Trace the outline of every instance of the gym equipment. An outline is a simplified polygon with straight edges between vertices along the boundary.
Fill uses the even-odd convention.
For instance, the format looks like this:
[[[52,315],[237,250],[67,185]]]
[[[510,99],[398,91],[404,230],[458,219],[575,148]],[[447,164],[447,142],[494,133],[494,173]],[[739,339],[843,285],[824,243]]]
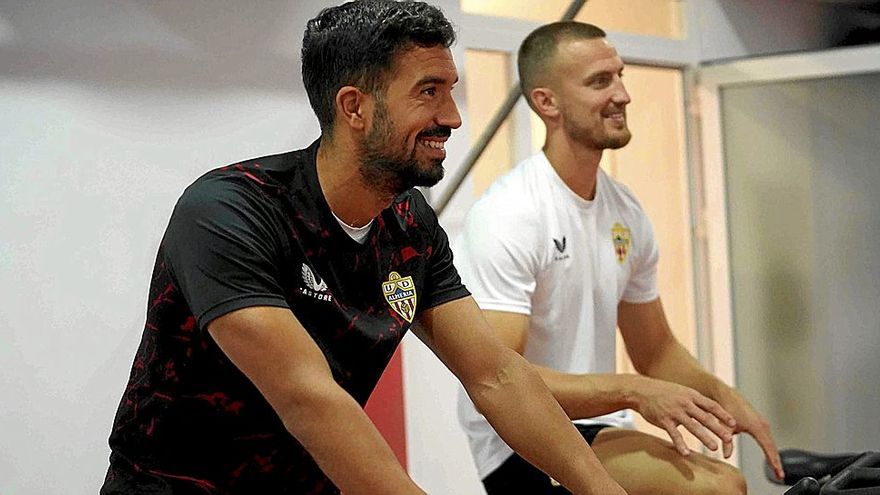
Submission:
[[[784,495],[880,495],[880,452],[870,451],[858,454],[841,454],[827,455],[798,449],[787,449],[779,452],[786,475],[782,481],[776,479],[771,468],[765,462],[765,472],[767,479],[778,484],[793,485]]]

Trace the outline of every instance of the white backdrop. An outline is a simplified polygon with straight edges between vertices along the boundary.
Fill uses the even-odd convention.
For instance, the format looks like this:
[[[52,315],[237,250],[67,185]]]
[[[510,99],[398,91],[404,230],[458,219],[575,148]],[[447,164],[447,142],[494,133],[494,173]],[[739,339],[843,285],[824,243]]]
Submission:
[[[224,16],[195,2],[186,9],[157,2],[145,7],[135,2],[76,2],[30,2],[25,6],[3,8],[4,40],[0,102],[2,178],[0,182],[0,278],[2,282],[0,404],[0,491],[4,494],[96,493],[106,469],[109,431],[142,330],[150,272],[158,243],[175,202],[183,188],[208,169],[238,160],[306,145],[317,136],[317,125],[302,91],[296,54],[307,11],[288,1],[258,9],[259,19],[244,17],[230,8]]]

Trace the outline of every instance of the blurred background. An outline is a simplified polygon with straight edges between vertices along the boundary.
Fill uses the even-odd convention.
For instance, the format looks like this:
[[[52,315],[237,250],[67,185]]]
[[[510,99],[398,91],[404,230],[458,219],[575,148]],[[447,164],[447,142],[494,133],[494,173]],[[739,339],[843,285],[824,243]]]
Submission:
[[[628,65],[624,78],[633,101],[627,113],[634,138],[627,148],[605,154],[603,167],[634,190],[654,223],[661,251],[661,294],[675,333],[708,368],[739,387],[770,420],[780,445],[827,451],[880,449],[878,377],[880,373],[880,200],[880,146],[874,126],[880,105],[880,4],[861,0],[589,0],[577,18],[603,27]],[[320,134],[301,83],[299,54],[305,22],[333,2],[313,0],[220,1],[48,0],[27,2],[0,0],[0,449],[0,494],[96,494],[108,464],[107,438],[143,327],[149,278],[159,241],[179,193],[205,171],[232,162],[307,146]],[[422,344],[408,336],[368,409],[416,481],[430,493],[482,494],[455,414],[456,382]],[[465,156],[515,82],[515,51],[533,28],[563,16],[568,0],[436,0],[459,30],[459,43],[452,49],[462,78],[455,92],[465,122],[448,143],[447,175],[461,167]],[[494,178],[542,146],[543,128],[524,103],[519,102],[440,218],[454,240],[468,207]],[[762,480],[762,455],[752,439],[742,439],[733,461],[742,467],[755,495],[782,493]],[[450,185],[448,180],[427,193],[435,201]],[[620,352],[620,371],[632,369]]]

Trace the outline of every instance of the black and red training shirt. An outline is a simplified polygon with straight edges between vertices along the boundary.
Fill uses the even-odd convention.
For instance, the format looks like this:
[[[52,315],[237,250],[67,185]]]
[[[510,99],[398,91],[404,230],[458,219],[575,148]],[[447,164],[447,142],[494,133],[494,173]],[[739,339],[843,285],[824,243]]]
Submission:
[[[363,406],[417,312],[469,295],[453,265],[447,238],[430,206],[416,189],[403,193],[375,219],[365,244],[359,244],[344,232],[329,210],[316,176],[317,141],[306,149],[247,161],[211,171],[189,186],[177,203],[159,249],[151,283],[145,329],[110,436],[111,464],[101,493],[214,494],[332,494],[338,492],[252,384],[221,351],[205,329],[210,321],[234,310],[255,306],[288,307],[322,350],[337,382]]]

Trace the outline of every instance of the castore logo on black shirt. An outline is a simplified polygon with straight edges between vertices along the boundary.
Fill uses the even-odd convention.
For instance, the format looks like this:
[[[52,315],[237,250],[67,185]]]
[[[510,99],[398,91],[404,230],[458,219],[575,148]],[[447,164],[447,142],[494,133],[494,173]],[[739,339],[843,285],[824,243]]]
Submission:
[[[302,268],[302,275],[305,286],[301,288],[301,292],[305,295],[321,301],[332,302],[332,296],[329,292],[329,289],[325,281],[310,268],[307,264],[303,263]]]

